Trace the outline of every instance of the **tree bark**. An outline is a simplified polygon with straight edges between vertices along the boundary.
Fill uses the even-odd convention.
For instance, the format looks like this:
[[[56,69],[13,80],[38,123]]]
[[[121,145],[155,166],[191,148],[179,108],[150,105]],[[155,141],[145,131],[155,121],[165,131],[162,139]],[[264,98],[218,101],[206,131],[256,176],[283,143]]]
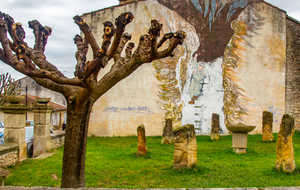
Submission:
[[[62,181],[61,188],[72,188],[85,187],[85,162],[86,148],[87,134],[90,114],[93,103],[89,99],[83,108],[79,108],[76,105],[76,98],[72,103],[68,103],[67,110],[67,124],[65,132],[65,139],[63,160],[62,175]]]

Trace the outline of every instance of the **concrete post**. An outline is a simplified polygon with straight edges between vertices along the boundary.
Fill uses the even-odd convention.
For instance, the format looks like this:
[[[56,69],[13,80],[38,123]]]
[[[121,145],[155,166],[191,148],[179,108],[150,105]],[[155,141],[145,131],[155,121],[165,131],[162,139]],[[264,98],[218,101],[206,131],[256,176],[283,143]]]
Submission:
[[[25,131],[26,119],[25,119],[27,111],[30,109],[24,106],[24,104],[19,104],[19,102],[23,100],[25,96],[8,96],[10,97],[6,99],[11,102],[9,104],[1,107],[2,110],[4,114],[4,123],[5,127],[4,132],[4,139],[5,143],[13,143],[18,144],[19,148],[18,156],[18,160],[21,161],[27,158],[27,145],[25,139]],[[15,98],[20,99],[18,100],[11,100]]]
[[[47,151],[49,151],[51,148],[50,135],[51,115],[53,108],[51,107],[47,104],[50,100],[50,98],[37,98],[37,102],[38,102],[32,109],[34,113],[34,129],[33,150],[33,156],[36,157]]]

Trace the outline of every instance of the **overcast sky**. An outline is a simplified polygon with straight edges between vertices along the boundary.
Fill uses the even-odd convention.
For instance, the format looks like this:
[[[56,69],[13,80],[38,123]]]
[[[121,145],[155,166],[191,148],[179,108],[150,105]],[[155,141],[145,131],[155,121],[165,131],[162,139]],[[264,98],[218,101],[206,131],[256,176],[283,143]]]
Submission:
[[[68,77],[73,77],[76,63],[75,57],[76,47],[73,41],[74,36],[80,33],[78,26],[73,22],[73,16],[97,10],[116,5],[120,2],[117,0],[1,0],[0,11],[8,14],[14,18],[15,22],[21,22],[26,32],[26,37],[25,41],[33,48],[34,37],[31,29],[28,28],[28,21],[37,20],[44,26],[48,26],[52,28],[52,33],[48,40],[45,53],[48,61],[56,66]],[[286,11],[289,15],[298,20],[300,20],[300,0],[265,0],[268,2]],[[2,62],[0,60],[0,74],[8,72],[12,75],[13,78],[18,79],[24,76]]]

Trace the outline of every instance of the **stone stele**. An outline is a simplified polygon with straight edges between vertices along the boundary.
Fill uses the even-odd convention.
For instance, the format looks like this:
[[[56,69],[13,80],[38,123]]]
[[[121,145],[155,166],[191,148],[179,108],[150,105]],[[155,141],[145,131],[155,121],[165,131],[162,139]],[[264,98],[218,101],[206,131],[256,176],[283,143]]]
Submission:
[[[219,139],[220,124],[219,123],[219,115],[215,113],[213,113],[212,116],[211,132],[211,140],[216,141],[220,140]]]
[[[145,132],[145,128],[143,124],[139,125],[141,126],[138,126],[137,130],[138,140],[138,147],[137,156],[142,156],[147,154],[147,148],[146,141]]]
[[[166,119],[165,126],[163,129],[163,134],[161,144],[173,144],[174,142],[174,137],[173,130],[172,119]]]
[[[264,141],[273,141],[274,139],[274,137],[272,133],[273,125],[273,113],[266,111],[263,112],[262,124],[263,140]]]
[[[293,146],[292,137],[294,133],[294,119],[292,116],[288,114],[284,114],[280,126],[280,130],[278,134],[277,147],[277,157],[275,166],[277,170],[281,170],[284,172],[293,172],[295,168],[294,151]]]
[[[194,125],[185,125],[174,130],[174,158],[173,163],[174,169],[178,169],[178,170],[187,168],[189,169],[196,165],[197,161],[197,144],[195,132],[194,127]]]

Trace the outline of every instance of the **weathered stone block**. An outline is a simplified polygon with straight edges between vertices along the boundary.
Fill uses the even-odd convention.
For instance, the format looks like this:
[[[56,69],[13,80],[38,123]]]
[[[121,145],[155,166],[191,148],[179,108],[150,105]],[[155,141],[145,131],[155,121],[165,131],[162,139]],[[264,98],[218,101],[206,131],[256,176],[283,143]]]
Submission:
[[[27,159],[27,145],[26,141],[22,141],[24,142],[20,142],[19,145],[19,153],[18,151],[19,155],[18,153],[19,159],[18,157],[19,161],[21,161]]]
[[[39,109],[35,108],[33,109],[34,113],[34,125],[41,124],[49,124],[50,126],[51,120],[51,113],[53,108],[45,109]]]
[[[161,144],[173,144],[174,142],[174,137],[173,130],[172,119],[166,119],[165,127],[163,128],[163,132]]]
[[[220,122],[219,124],[219,115],[215,113],[213,113],[212,116],[211,132],[211,140],[219,140]]]
[[[174,130],[174,158],[173,163],[174,169],[178,169],[191,168],[196,165],[197,161],[197,144],[195,132],[194,125],[185,125]]]
[[[26,123],[26,115],[24,114],[5,114],[4,117],[5,124],[5,128],[24,128]]]
[[[277,147],[277,157],[275,166],[277,170],[281,170],[284,172],[293,172],[295,168],[294,152],[293,145],[292,137],[294,133],[294,127],[295,129],[294,123],[294,119],[292,116],[288,114],[284,114],[280,126],[280,130],[278,134]]]
[[[137,128],[138,142],[138,148],[137,155],[140,156],[146,155],[147,153],[146,137],[145,136],[145,128],[143,124],[141,125]]]
[[[262,124],[263,140],[264,141],[273,141],[274,139],[274,137],[272,133],[273,127],[273,113],[266,111],[263,112]]]
[[[34,113],[34,123],[35,127],[34,131],[33,150],[33,156],[35,157],[49,150],[51,150],[50,129],[51,113],[53,108],[48,106],[47,104],[43,105],[38,104],[32,109]]]
[[[18,128],[14,129],[10,128],[5,128],[4,131],[4,135],[5,143],[20,143],[24,141],[25,141],[25,129],[24,127],[22,128]]]
[[[33,156],[36,157],[46,152],[46,140],[45,142],[44,138],[38,137],[34,137],[33,144],[34,149],[33,150]]]
[[[39,125],[35,125],[34,128],[34,135],[41,136],[49,136],[50,134],[50,124],[42,125],[44,124],[37,124]]]
[[[246,152],[247,144],[247,133],[233,133],[232,136],[232,143],[233,151],[237,153],[248,153]]]

